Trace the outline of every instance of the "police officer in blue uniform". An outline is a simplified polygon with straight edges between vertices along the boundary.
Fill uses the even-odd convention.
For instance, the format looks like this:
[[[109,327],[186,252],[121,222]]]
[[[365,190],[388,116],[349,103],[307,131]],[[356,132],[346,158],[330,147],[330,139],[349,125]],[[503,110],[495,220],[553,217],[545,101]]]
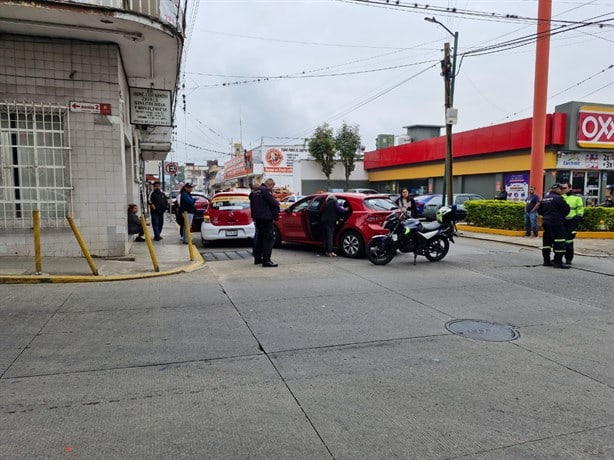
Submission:
[[[566,269],[571,268],[563,263],[563,257],[565,253],[565,227],[564,225],[565,217],[569,214],[570,208],[561,195],[562,191],[562,184],[556,183],[551,186],[550,191],[542,200],[538,209],[538,213],[543,216],[543,227],[544,227],[542,248],[543,262],[543,266],[551,266],[557,268]],[[554,259],[550,260],[550,253],[552,249],[554,253]]]

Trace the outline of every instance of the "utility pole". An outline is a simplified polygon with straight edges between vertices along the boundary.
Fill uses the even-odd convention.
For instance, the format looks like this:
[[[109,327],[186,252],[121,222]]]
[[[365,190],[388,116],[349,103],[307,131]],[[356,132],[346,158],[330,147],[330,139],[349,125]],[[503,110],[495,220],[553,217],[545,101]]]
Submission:
[[[444,45],[444,58],[441,63],[442,69],[442,75],[444,78],[444,97],[446,116],[446,122],[445,126],[446,132],[446,151],[444,171],[444,181],[442,203],[445,207],[446,204],[453,205],[453,186],[452,182],[453,178],[452,167],[452,125],[449,119],[449,110],[452,106],[451,97],[452,66],[450,58],[450,45],[447,41]]]
[[[551,12],[552,0],[538,0],[538,14],[536,52],[535,65],[532,134],[530,176],[530,185],[534,186],[538,195],[543,197],[544,185],[544,166],[546,119],[548,79],[550,52]]]
[[[444,85],[445,93],[444,100],[445,104],[446,132],[446,153],[444,169],[444,178],[442,204],[453,205],[453,160],[452,137],[452,125],[456,123],[457,111],[453,108],[454,100],[454,93],[456,70],[456,64],[459,32],[453,32],[434,17],[430,18],[423,19],[429,22],[438,24],[443,28],[454,38],[453,53],[452,59],[450,62],[450,45],[447,41],[444,45],[444,58],[441,62],[442,72],[441,74],[444,78]]]

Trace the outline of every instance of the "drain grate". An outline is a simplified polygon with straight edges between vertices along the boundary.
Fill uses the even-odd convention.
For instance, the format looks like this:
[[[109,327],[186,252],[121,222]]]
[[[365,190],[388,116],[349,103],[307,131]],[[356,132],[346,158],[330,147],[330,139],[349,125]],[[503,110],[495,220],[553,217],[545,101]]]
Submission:
[[[519,337],[519,333],[513,325],[507,324],[502,324],[494,323],[482,320],[466,319],[461,319],[448,322],[445,326],[448,331],[460,336],[477,340],[497,342],[506,342],[514,340]]]

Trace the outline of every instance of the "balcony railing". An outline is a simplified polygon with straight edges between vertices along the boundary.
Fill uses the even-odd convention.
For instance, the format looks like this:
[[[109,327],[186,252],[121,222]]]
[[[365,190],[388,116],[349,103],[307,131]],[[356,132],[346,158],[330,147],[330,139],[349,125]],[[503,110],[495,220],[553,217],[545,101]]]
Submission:
[[[61,3],[68,3],[90,5],[127,11],[144,15],[170,25],[179,31],[183,30],[186,0],[55,0]]]

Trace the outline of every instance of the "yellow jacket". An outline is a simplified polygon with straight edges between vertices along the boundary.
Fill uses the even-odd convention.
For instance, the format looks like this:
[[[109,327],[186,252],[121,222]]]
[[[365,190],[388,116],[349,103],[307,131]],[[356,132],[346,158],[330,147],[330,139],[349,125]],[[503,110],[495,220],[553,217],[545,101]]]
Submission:
[[[562,196],[570,207],[570,212],[565,218],[569,220],[575,217],[583,217],[584,209],[584,205],[582,197],[577,195],[571,194],[566,194]]]

